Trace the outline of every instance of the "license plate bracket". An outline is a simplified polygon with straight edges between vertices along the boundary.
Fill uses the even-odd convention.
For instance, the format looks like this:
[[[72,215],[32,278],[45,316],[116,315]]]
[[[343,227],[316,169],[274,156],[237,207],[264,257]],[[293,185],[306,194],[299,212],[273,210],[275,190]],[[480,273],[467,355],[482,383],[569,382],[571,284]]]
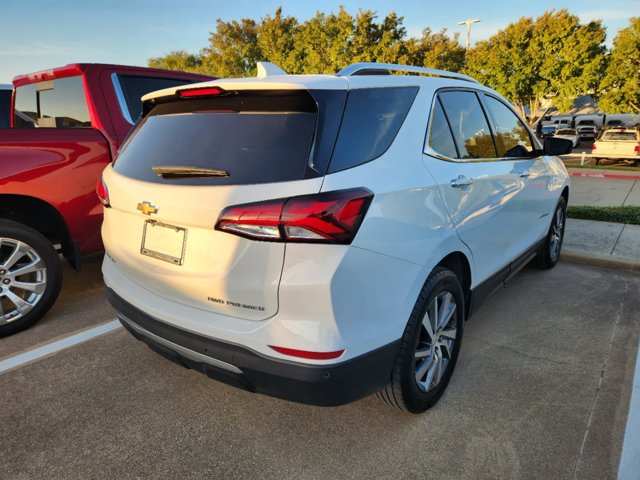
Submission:
[[[152,220],[146,220],[144,224],[140,254],[147,256],[179,266],[183,265],[186,246],[187,232],[186,228],[168,224]]]

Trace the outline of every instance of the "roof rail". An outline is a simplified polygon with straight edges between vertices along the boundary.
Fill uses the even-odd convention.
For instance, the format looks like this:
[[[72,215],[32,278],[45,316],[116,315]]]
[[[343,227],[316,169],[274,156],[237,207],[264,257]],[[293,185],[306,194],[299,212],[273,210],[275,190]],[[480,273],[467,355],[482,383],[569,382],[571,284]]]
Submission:
[[[422,67],[394,64],[367,62],[363,62],[350,65],[339,71],[336,75],[343,76],[366,75],[377,75],[386,74],[383,72],[396,71],[418,73],[438,77],[455,79],[467,81],[475,83],[480,83],[472,77],[463,74],[441,70]]]

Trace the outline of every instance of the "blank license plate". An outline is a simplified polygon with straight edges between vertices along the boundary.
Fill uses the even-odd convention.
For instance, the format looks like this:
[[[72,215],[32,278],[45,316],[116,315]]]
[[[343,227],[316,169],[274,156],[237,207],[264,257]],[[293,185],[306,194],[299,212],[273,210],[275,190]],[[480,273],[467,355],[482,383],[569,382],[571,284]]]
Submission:
[[[141,249],[141,254],[148,256],[177,265],[182,265],[184,260],[184,255],[186,244],[187,230],[184,228],[166,224],[155,221],[147,220],[144,225]]]

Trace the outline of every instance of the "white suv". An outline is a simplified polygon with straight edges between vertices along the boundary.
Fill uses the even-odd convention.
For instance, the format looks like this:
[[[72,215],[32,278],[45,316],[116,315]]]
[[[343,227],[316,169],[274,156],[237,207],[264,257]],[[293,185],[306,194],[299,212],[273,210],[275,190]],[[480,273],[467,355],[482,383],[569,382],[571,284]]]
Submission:
[[[501,96],[464,75],[415,67],[381,64],[355,64],[334,75],[289,76],[271,64],[259,68],[258,78],[227,79],[163,90],[145,96],[142,120],[123,146],[115,163],[106,169],[97,190],[105,206],[102,233],[106,250],[103,268],[108,297],[123,325],[137,338],[168,358],[225,382],[257,392],[309,404],[338,406],[377,392],[384,401],[410,412],[422,412],[439,400],[451,377],[460,347],[464,322],[488,295],[533,259],[544,269],[557,263],[563,236],[570,179],[557,155],[570,150],[570,141],[548,138],[544,147]]]

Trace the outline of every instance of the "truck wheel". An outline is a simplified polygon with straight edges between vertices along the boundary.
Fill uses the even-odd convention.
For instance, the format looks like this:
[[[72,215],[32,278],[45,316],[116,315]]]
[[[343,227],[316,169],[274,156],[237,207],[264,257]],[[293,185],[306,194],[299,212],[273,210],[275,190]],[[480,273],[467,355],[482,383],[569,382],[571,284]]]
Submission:
[[[566,217],[566,210],[567,206],[564,197],[561,196],[553,216],[549,230],[544,242],[535,259],[536,266],[540,269],[549,269],[555,266],[559,258],[565,231]]]
[[[48,312],[58,296],[61,287],[62,275],[61,263],[51,243],[41,234],[28,226],[9,220],[0,220],[0,337],[4,337],[25,329],[33,325]]]
[[[454,370],[461,344],[464,322],[464,295],[459,281],[455,274],[447,269],[438,267],[433,270],[423,287],[401,339],[397,354],[393,367],[389,384],[376,395],[386,403],[402,410],[420,414],[435,404],[445,391]]]

